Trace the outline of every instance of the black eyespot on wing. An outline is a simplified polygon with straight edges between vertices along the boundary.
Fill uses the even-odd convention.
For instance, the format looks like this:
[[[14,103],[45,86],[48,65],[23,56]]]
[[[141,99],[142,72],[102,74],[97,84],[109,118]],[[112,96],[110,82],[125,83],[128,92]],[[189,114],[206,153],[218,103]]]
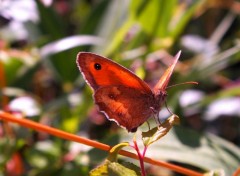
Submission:
[[[115,100],[116,99],[116,95],[113,93],[109,93],[108,96],[110,99]]]
[[[94,67],[96,70],[101,70],[101,64],[97,63],[96,64],[95,62]]]

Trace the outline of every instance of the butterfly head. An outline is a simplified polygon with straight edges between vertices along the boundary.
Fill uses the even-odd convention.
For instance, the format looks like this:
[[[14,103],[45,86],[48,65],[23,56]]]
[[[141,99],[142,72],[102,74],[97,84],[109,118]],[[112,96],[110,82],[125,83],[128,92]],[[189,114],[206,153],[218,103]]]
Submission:
[[[155,92],[154,93],[156,103],[155,101],[154,105],[156,106],[152,107],[152,109],[154,114],[157,114],[160,110],[162,106],[165,102],[166,101],[167,93],[165,90],[158,90]]]

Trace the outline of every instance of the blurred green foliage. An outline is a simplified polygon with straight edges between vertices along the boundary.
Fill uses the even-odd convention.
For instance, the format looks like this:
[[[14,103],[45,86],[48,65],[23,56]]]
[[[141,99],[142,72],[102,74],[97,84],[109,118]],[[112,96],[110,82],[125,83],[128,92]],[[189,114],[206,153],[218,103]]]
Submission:
[[[159,159],[165,159],[183,166],[196,169],[202,172],[212,170],[223,169],[226,175],[231,175],[240,164],[240,98],[239,69],[240,63],[239,22],[239,1],[212,1],[198,0],[193,1],[161,0],[125,0],[121,1],[115,0],[110,1],[106,0],[92,1],[88,0],[54,1],[48,6],[42,1],[20,0],[11,2],[5,1],[0,2],[0,35],[1,109],[16,114],[21,113],[27,118],[73,133],[113,145],[123,141],[132,141],[132,135],[118,129],[114,123],[110,123],[97,110],[93,103],[91,90],[86,85],[76,65],[76,54],[81,51],[90,51],[109,57],[134,71],[151,85],[155,84],[161,76],[162,70],[166,68],[171,58],[178,50],[182,50],[180,61],[171,80],[171,84],[180,83],[186,81],[199,81],[199,86],[188,85],[176,87],[169,89],[167,103],[174,113],[181,117],[181,125],[172,131],[151,149],[149,147],[149,154]],[[106,153],[98,150],[21,127],[17,125],[7,124],[0,121],[0,175],[16,174],[17,170],[22,175],[85,175],[106,157]],[[220,138],[208,133],[213,133],[225,139]],[[165,110],[162,116],[167,117]],[[30,100],[22,99],[29,96]]]

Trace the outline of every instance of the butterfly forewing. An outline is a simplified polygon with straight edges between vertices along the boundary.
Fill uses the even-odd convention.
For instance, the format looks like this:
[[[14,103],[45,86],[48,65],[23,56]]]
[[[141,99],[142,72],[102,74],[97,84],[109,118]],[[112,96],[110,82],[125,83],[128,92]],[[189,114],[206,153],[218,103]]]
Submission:
[[[143,91],[147,93],[151,93],[152,92],[148,85],[130,71],[129,70],[114,62],[108,59],[98,55],[91,53],[89,53],[83,52],[78,54],[77,60],[77,64],[89,85],[96,91],[99,87],[100,88],[104,86],[121,85],[128,87],[137,88],[135,89],[139,90]]]

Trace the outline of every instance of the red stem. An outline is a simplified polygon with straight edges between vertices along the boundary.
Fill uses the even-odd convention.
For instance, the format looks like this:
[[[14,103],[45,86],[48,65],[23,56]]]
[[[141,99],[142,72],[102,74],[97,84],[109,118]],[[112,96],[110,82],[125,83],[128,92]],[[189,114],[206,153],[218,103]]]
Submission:
[[[142,154],[142,155],[144,159],[148,146],[145,146]]]
[[[141,153],[137,144],[136,140],[133,141],[134,145],[134,148],[136,151],[139,158],[139,161],[141,170],[141,174],[142,176],[146,176],[146,174],[144,166],[144,157]]]

